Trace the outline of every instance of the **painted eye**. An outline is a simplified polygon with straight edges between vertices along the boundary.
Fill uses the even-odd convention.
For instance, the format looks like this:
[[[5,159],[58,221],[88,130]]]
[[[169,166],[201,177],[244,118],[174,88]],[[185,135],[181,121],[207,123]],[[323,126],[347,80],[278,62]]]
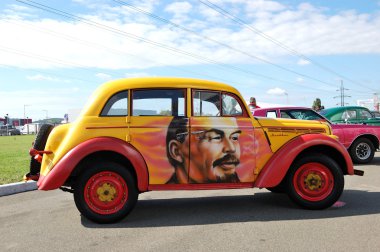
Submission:
[[[231,138],[232,141],[238,141],[239,139],[239,135],[240,134],[236,133],[232,135]]]
[[[219,141],[223,138],[221,136],[218,136],[210,138],[210,140],[214,140]]]

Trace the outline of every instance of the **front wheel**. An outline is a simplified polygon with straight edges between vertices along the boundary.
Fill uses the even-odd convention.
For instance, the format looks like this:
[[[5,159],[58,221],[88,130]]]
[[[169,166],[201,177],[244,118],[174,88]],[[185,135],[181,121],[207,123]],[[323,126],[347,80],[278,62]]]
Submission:
[[[371,162],[373,159],[375,151],[375,148],[373,144],[369,139],[365,138],[360,138],[356,140],[355,140],[350,149],[350,155],[354,163],[361,164],[365,164]]]
[[[309,209],[324,209],[329,207],[337,201],[343,192],[344,184],[344,179],[343,172],[335,161],[329,157],[324,155],[314,153],[303,157],[295,162],[290,169],[287,178],[288,195],[294,202],[303,207]]]
[[[86,167],[87,169],[79,178],[75,184],[74,191],[74,197],[75,203],[79,211],[87,218],[98,223],[112,223],[120,220],[127,216],[134,207],[137,201],[138,193],[135,181],[130,172],[120,164],[112,162],[102,162]]]

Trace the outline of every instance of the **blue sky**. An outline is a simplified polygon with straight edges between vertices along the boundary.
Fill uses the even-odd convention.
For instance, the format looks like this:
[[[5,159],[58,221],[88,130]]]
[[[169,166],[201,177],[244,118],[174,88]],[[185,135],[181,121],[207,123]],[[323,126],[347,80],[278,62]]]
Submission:
[[[114,0],[75,0],[71,1],[19,0],[2,0],[0,6],[0,118],[7,114],[14,118],[26,116],[35,120],[50,117],[61,117],[70,110],[82,108],[92,92],[103,82],[113,79],[144,76],[174,76],[198,78],[225,82],[237,88],[247,100],[254,95],[259,104],[287,104],[310,107],[316,98],[320,98],[325,107],[337,106],[340,102],[338,90],[342,80],[346,90],[346,104],[355,105],[357,100],[374,99],[374,93],[380,93],[380,1],[323,1],[208,0],[170,1],[144,0],[140,1]]]

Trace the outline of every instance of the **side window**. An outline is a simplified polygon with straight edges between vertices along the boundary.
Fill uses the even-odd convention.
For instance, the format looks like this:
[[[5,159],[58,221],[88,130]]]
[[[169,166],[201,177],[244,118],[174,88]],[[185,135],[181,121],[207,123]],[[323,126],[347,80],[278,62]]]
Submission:
[[[268,111],[267,110],[266,117],[271,118],[277,118],[276,111]]]
[[[351,120],[356,119],[357,115],[356,116],[356,111],[354,110],[345,110],[342,114],[342,118],[340,118],[344,120],[348,119],[346,120]]]
[[[371,113],[369,111],[362,109],[363,110],[359,110],[360,117],[361,119],[365,119],[365,120],[369,119],[373,117]]]
[[[128,91],[124,91],[118,93],[114,95],[108,100],[101,113],[101,116],[127,116],[128,114]]]
[[[185,89],[148,89],[146,90],[137,90],[133,91],[132,96],[132,115],[135,116],[185,116]]]
[[[227,94],[223,94],[222,97],[223,116],[235,116],[242,115],[242,109],[236,98],[232,96]]]
[[[221,96],[220,92],[204,91],[195,91],[193,95],[193,115],[196,116],[219,116],[221,115],[220,110],[221,110],[220,105],[220,96]]]
[[[295,119],[289,115],[288,112],[284,111],[281,111],[281,118],[284,118]]]

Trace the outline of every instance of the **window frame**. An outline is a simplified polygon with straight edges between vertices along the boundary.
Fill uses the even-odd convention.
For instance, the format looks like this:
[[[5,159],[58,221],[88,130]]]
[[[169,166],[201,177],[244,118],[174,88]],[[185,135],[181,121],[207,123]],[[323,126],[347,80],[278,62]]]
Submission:
[[[211,117],[235,117],[239,118],[243,117],[245,118],[249,117],[249,115],[244,104],[238,95],[235,94],[230,92],[218,90],[206,89],[202,89],[192,88],[191,91],[191,111],[190,115],[193,117],[207,117],[205,116],[198,116],[194,115],[194,100],[195,92],[211,92],[218,93],[220,94],[219,98],[220,114],[219,116],[208,116]],[[234,98],[238,103],[242,110],[242,114],[240,115],[224,115],[223,110],[223,105],[222,103],[223,95],[228,95]]]
[[[101,110],[99,114],[99,117],[128,117],[130,113],[130,109],[129,111],[130,105],[130,90],[128,89],[124,90],[122,90],[118,92],[115,93],[109,97],[104,105]],[[123,92],[127,92],[127,109],[127,114],[125,115],[104,115],[103,113],[107,106],[110,100],[111,99],[117,95],[123,93]],[[112,107],[115,103],[115,102],[109,107],[108,112],[109,112]],[[118,102],[120,100],[119,98]]]

